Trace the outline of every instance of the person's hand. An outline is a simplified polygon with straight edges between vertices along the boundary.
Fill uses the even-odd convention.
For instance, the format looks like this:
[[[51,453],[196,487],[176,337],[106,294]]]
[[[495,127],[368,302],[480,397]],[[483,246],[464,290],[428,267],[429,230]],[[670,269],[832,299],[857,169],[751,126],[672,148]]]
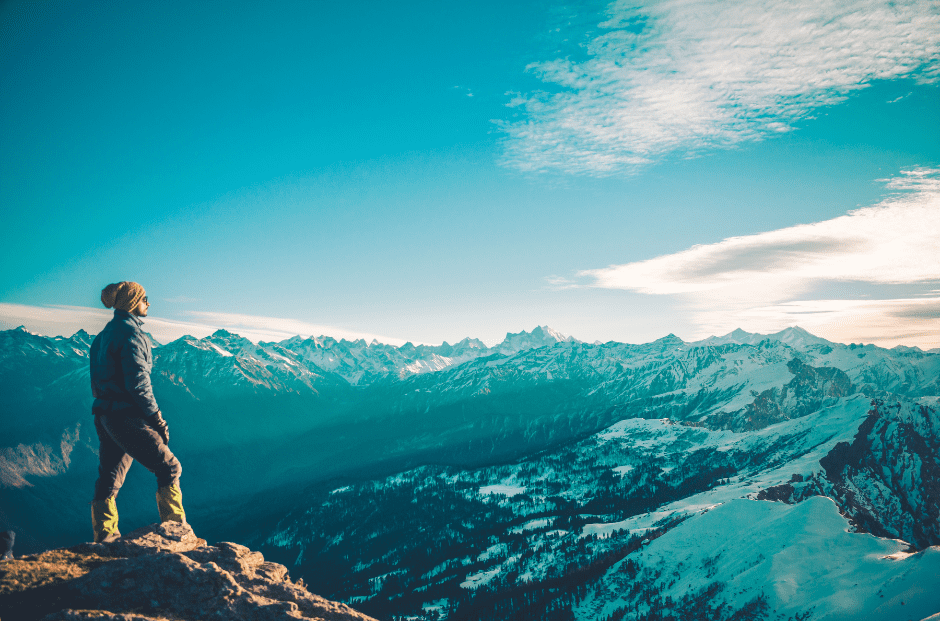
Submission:
[[[149,420],[149,424],[161,437],[168,446],[169,438],[168,426],[162,416],[161,412],[158,411],[155,415],[151,416]]]

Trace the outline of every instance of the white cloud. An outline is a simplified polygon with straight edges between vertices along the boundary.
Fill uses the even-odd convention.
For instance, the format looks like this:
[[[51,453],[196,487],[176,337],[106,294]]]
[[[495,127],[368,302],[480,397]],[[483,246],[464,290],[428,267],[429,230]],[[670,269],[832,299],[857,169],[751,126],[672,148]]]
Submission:
[[[591,277],[598,287],[628,289],[651,294],[671,294],[701,292],[720,289],[725,296],[728,289],[769,299],[788,299],[820,280],[852,280],[888,284],[940,280],[940,176],[937,171],[917,170],[906,172],[888,184],[893,189],[915,190],[909,194],[894,196],[875,206],[857,210],[835,219],[753,235],[729,238],[715,244],[695,246],[684,251],[639,262],[580,272],[579,276]]]
[[[549,289],[556,290],[576,288],[582,286],[567,278],[556,275],[545,277]]]
[[[396,345],[404,344],[404,340],[344,329],[333,326],[310,324],[299,320],[226,313],[190,312],[191,321],[174,320],[151,316],[144,318],[144,329],[160,342],[165,344],[186,335],[202,338],[222,328],[254,341],[280,341],[297,335],[306,336],[331,336],[337,339],[353,340],[362,338],[369,342],[375,339],[381,342]],[[113,310],[70,306],[40,306],[0,303],[0,329],[11,329],[22,325],[32,332],[48,335],[70,336],[81,329],[96,335],[113,316]]]
[[[754,333],[774,333],[787,326],[799,325],[816,335],[835,342],[848,343],[853,342],[870,343],[885,347],[898,345],[917,346],[926,349],[940,347],[940,297],[927,298],[868,300],[799,300],[761,307],[743,308],[698,308],[693,311],[693,321],[698,327],[697,338],[712,335],[723,335],[739,327]]]
[[[22,326],[31,332],[55,336],[70,336],[81,329],[95,335],[113,317],[113,311],[103,308],[94,308],[67,306],[49,306],[45,307],[7,303],[0,303],[0,328],[11,329]]]
[[[528,69],[544,81],[562,87],[562,92],[517,95],[509,105],[525,110],[526,120],[502,124],[506,134],[504,164],[528,171],[555,169],[570,173],[600,175],[629,172],[667,153],[693,154],[707,149],[728,147],[790,130],[793,123],[811,114],[816,108],[837,103],[871,82],[913,76],[922,81],[935,81],[940,73],[940,4],[935,0],[894,2],[819,0],[759,2],[752,0],[668,0],[639,7],[633,2],[619,1],[608,6],[609,20],[600,25],[607,31],[586,45],[590,58],[582,63],[564,59],[532,64]]]
[[[873,285],[923,284],[928,295],[940,278],[940,171],[920,169],[903,173],[887,183],[890,189],[903,191],[872,207],[856,210],[835,219],[753,235],[729,238],[715,244],[695,246],[685,251],[638,262],[578,272],[595,287],[631,290],[652,295],[673,295],[685,302],[700,336],[725,333],[738,327],[757,332],[775,331],[797,322],[806,329],[817,327],[821,335],[859,331],[866,333],[865,342],[884,342],[908,334],[908,344],[939,346],[940,315],[926,311],[936,308],[936,297],[872,301],[855,299],[801,300],[801,296],[836,282],[850,298],[854,283]]]

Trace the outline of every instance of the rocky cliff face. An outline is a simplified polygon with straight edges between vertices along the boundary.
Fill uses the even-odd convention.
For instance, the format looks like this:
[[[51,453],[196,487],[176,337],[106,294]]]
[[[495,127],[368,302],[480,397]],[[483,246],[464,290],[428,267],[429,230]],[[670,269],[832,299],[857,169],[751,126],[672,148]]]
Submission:
[[[798,358],[793,358],[787,364],[787,370],[795,376],[781,387],[773,387],[756,395],[753,402],[748,404],[743,411],[731,412],[722,411],[705,419],[703,425],[716,429],[727,429],[738,432],[755,431],[783,421],[805,416],[836,403],[839,398],[846,397],[854,393],[856,388],[846,373],[837,368],[829,367],[816,368],[803,362]]]
[[[366,621],[372,619],[345,605],[329,601],[307,591],[302,581],[291,582],[285,566],[265,561],[262,555],[238,544],[224,542],[212,547],[195,536],[189,526],[168,522],[139,529],[112,543],[84,544],[0,563],[0,617],[5,621],[41,619],[48,621],[88,619],[134,621],[173,619],[216,619],[239,620],[323,619],[329,621]]]
[[[787,483],[762,490],[757,498],[763,500],[774,500],[794,504],[816,495],[832,497],[857,531],[871,533],[879,537],[902,539],[916,549],[940,545],[940,467],[936,458],[940,451],[940,422],[937,397],[930,397],[912,401],[891,401],[873,400],[867,417],[852,440],[837,443],[819,462],[823,469],[804,479],[799,475]]]

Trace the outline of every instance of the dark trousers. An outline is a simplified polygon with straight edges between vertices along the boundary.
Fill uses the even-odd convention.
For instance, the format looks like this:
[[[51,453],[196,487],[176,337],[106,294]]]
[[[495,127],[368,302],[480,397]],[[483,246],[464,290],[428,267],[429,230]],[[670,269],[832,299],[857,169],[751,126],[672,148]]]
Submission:
[[[95,485],[94,500],[103,500],[117,495],[125,479],[127,471],[135,459],[156,475],[158,488],[178,484],[182,468],[179,462],[156,431],[149,426],[144,418],[130,414],[97,414],[95,418],[95,425],[99,440],[99,476]]]

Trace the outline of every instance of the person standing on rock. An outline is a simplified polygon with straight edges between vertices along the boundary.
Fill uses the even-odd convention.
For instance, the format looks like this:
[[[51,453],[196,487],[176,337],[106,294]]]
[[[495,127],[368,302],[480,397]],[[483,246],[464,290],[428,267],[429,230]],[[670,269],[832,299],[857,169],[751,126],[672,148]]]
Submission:
[[[147,316],[149,304],[144,288],[138,283],[126,281],[109,285],[102,290],[101,299],[105,307],[114,309],[114,317],[94,340],[90,350],[90,378],[94,399],[92,411],[99,440],[99,474],[95,487],[91,510],[95,542],[110,541],[120,537],[116,499],[130,465],[136,460],[157,476],[156,499],[161,522],[172,521],[186,523],[179,481],[181,464],[168,447],[169,432],[152,392],[151,378],[152,358],[150,339],[143,331],[141,318]]]

